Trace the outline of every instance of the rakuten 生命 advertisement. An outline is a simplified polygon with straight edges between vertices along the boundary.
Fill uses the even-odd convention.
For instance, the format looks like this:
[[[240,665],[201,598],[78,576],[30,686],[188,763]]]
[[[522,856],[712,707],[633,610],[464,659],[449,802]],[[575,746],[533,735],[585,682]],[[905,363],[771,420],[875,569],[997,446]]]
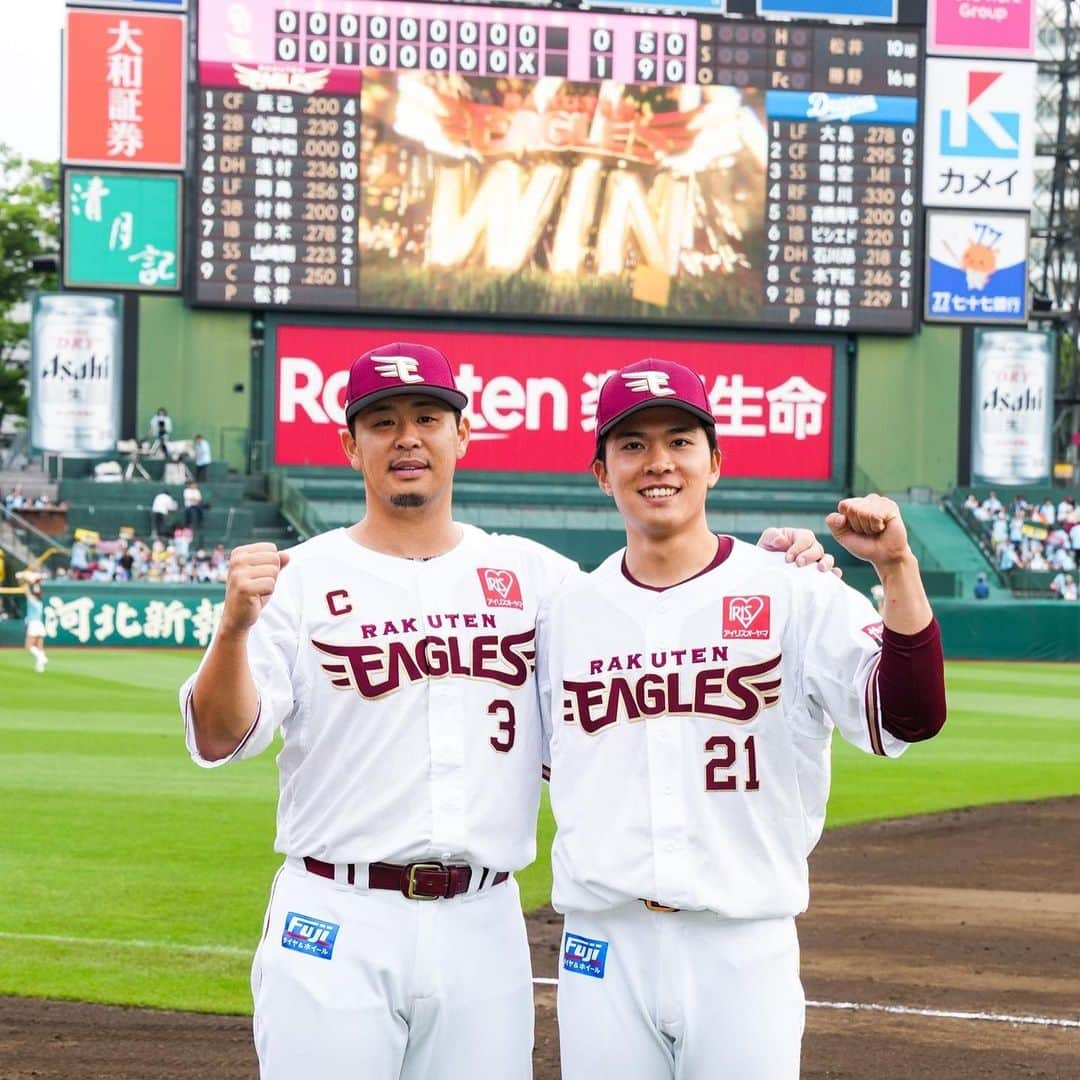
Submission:
[[[651,356],[682,362],[702,375],[716,419],[725,477],[828,481],[832,475],[833,345],[647,338],[405,330],[389,327],[337,327],[281,324],[273,336],[276,359],[275,464],[283,466],[344,466],[337,430],[344,425],[344,396],[350,363],[365,350],[397,340],[414,341],[439,347],[448,357],[460,390],[468,396],[473,438],[460,468],[491,471],[576,472],[585,470],[592,453],[597,393],[604,380],[622,365]]]

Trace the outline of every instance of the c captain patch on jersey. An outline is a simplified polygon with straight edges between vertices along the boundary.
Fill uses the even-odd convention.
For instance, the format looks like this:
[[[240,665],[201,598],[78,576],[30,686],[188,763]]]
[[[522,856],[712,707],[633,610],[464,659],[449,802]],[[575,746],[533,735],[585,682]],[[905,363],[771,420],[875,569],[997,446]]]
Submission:
[[[604,978],[608,942],[581,936],[567,931],[564,938],[563,957],[563,968],[567,971],[599,978]]]
[[[766,595],[746,595],[744,596],[724,596],[723,601],[723,639],[764,639],[770,636],[770,597]]]
[[[284,948],[308,954],[320,958],[331,959],[339,925],[295,912],[289,911],[286,916],[281,943]]]

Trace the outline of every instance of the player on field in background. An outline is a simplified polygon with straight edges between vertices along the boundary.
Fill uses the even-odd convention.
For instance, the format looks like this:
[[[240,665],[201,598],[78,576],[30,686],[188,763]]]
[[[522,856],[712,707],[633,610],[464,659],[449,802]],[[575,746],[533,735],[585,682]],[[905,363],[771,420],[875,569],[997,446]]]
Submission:
[[[626,520],[627,545],[589,575],[577,575],[540,611],[536,673],[550,742],[551,800],[557,828],[553,849],[553,905],[566,916],[557,1000],[564,1080],[614,1076],[628,1080],[795,1079],[798,1075],[805,1007],[794,918],[808,903],[807,858],[825,822],[832,727],[864,751],[892,757],[937,732],[946,718],[940,637],[896,503],[876,495],[843,500],[826,521],[838,543],[876,568],[884,590],[882,621],[866,599],[830,575],[794,573],[781,557],[710,531],[705,514],[706,495],[721,472],[712,413],[699,377],[681,364],[649,359],[623,368],[604,383],[598,402],[595,474]]]
[[[40,575],[32,572],[24,571],[15,576],[23,583],[26,597],[25,624],[25,647],[34,659],[36,673],[44,673],[48,660],[44,646],[45,631],[44,620],[44,609]]]
[[[541,772],[541,720],[533,673],[537,604],[577,568],[570,560],[522,537],[492,535],[452,519],[453,473],[468,444],[469,426],[445,356],[433,347],[399,343],[373,349],[355,361],[348,378],[342,450],[367,489],[365,515],[357,524],[315,537],[284,554],[265,542],[232,551],[223,618],[198,671],[181,690],[188,748],[196,763],[207,767],[258,754],[283,730],[276,849],[287,858],[275,878],[252,973],[255,1039],[263,1078],[524,1078],[531,1075],[533,1012],[530,957],[514,872],[533,861]],[[797,555],[827,569],[832,563],[806,530],[778,530],[765,538]]]

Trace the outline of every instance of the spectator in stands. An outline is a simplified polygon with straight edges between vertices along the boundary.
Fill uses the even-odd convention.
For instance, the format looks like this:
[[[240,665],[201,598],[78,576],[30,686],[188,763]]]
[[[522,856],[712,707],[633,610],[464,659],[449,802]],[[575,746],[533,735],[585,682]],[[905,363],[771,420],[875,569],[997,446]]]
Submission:
[[[28,503],[20,485],[16,484],[8,494],[4,498],[4,505],[6,509],[15,512],[26,507]]]
[[[999,511],[1003,510],[1003,505],[998,498],[994,491],[990,491],[982,504],[984,510],[992,515],[996,515]]]
[[[1074,601],[1078,600],[1078,588],[1076,582],[1071,575],[1067,575],[1066,579],[1060,594],[1062,599]]]
[[[156,539],[165,534],[169,515],[178,510],[178,504],[169,492],[163,490],[154,497],[151,508],[152,526],[152,534]]]
[[[1022,511],[1015,511],[1008,523],[1008,541],[1014,544],[1021,544],[1024,539],[1023,527],[1024,525],[1024,515]],[[1004,513],[1001,514],[1002,518],[1004,518]]]
[[[151,452],[160,448],[163,456],[168,460],[170,456],[168,440],[172,433],[173,427],[172,420],[166,409],[162,405],[151,418],[149,425],[150,445]]]
[[[997,568],[1003,572],[1008,572],[1018,567],[1018,556],[1013,546],[1007,542],[1001,545],[997,553]]]
[[[1026,563],[1026,569],[1037,572],[1045,572],[1049,570],[1050,566],[1046,559],[1044,554],[1043,545],[1037,541],[1033,541],[1029,549],[1030,553]]]
[[[1057,507],[1056,514],[1056,521],[1059,525],[1063,525],[1067,523],[1072,523],[1076,510],[1076,501],[1070,497],[1066,496],[1060,502]]]
[[[114,580],[115,572],[115,565],[112,556],[107,554],[101,554],[98,558],[96,564],[91,580],[97,582],[110,582]]]
[[[1055,507],[1052,501],[1048,496],[1036,511],[1037,519],[1047,524],[1053,525],[1056,520],[1056,514]]]
[[[185,486],[183,492],[184,516],[184,525],[201,534],[204,510],[202,493],[195,480],[189,480]]]
[[[1048,534],[1046,541],[1046,547],[1049,555],[1058,549],[1070,547],[1068,533],[1067,529],[1063,527],[1061,523],[1057,523],[1054,527]]]
[[[1010,528],[1004,510],[1000,510],[994,513],[990,532],[991,540],[995,553],[1010,540]]]
[[[988,598],[990,594],[990,588],[988,582],[986,573],[978,573],[974,588],[974,597],[978,600],[983,600]]]
[[[78,538],[73,541],[69,557],[69,567],[73,577],[82,579],[90,577],[89,562],[89,548],[83,540]]]
[[[1074,558],[1080,564],[1080,521],[1077,522],[1071,526],[1069,533],[1070,542]]]
[[[207,470],[212,461],[211,449],[208,440],[201,434],[196,434],[193,441],[193,462],[195,466],[195,480],[204,481],[207,477]]]
[[[1071,572],[1077,569],[1077,562],[1070,550],[1066,547],[1060,547],[1055,549],[1049,561],[1051,570]]]
[[[962,510],[975,515],[981,507],[978,499],[974,492],[969,492],[962,506]]]

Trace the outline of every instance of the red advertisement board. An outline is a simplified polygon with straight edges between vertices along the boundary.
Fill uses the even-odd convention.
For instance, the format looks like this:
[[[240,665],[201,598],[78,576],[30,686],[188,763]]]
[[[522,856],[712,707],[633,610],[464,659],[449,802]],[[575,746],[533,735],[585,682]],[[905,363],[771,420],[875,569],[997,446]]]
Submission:
[[[468,395],[473,438],[461,468],[492,471],[579,472],[586,468],[592,452],[596,396],[606,376],[624,364],[653,355],[687,364],[701,373],[717,419],[724,474],[730,477],[826,481],[832,476],[833,346],[827,345],[621,337],[599,337],[406,330],[389,327],[331,327],[282,324],[276,329],[275,464],[286,466],[343,466],[337,431],[344,423],[344,393],[349,365],[357,355],[377,345],[403,339],[434,345],[447,353],[460,389]]]
[[[186,21],[184,16],[149,14],[130,11],[67,10],[64,67],[62,159],[67,163],[177,169],[184,168],[186,77]]]

